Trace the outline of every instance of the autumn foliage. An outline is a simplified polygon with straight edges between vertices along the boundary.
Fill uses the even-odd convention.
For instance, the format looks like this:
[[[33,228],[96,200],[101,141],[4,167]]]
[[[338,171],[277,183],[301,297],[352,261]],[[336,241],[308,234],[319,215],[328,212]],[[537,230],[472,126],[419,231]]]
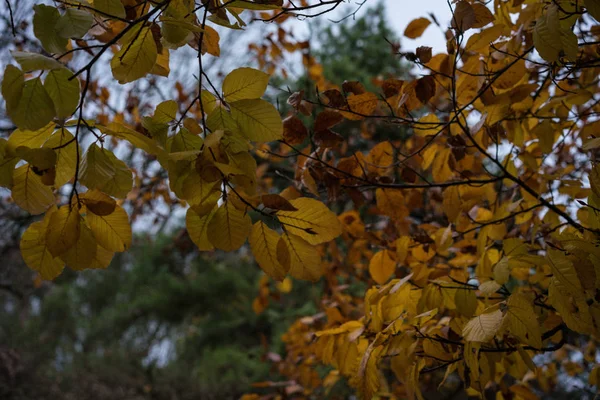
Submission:
[[[36,5],[32,23],[43,52],[14,51],[2,78],[2,95],[15,129],[7,140],[0,138],[0,185],[9,189],[14,202],[25,211],[41,217],[24,231],[20,247],[25,263],[47,281],[58,277],[66,266],[75,270],[108,267],[114,254],[129,249],[132,239],[131,222],[155,201],[185,208],[188,235],[201,251],[249,249],[265,276],[253,305],[261,313],[270,300],[270,281],[297,279],[324,282],[320,314],[299,319],[283,337],[288,353],[274,365],[289,381],[258,383],[256,387],[291,398],[320,397],[343,378],[361,398],[423,398],[422,392],[440,390],[458,378],[468,393],[527,399],[554,388],[559,367],[572,351],[583,353],[580,369],[594,386],[600,377],[595,361],[595,340],[600,331],[600,169],[593,164],[600,141],[598,136],[600,4],[598,0],[500,1],[461,0],[447,3],[450,27],[425,17],[410,22],[403,35],[415,39],[436,25],[444,30],[448,49],[436,55],[425,45],[412,52],[395,51],[413,65],[414,79],[374,76],[371,81],[328,82],[310,52],[311,43],[295,40],[286,21],[294,17],[317,17],[343,5],[342,1],[212,0],[201,1],[60,0],[54,6]],[[170,56],[184,46],[194,51],[196,89],[190,94],[174,81],[174,98],[154,103],[150,113],[135,104],[120,112],[109,108],[110,84],[149,81],[170,75]],[[238,65],[226,72],[221,86],[204,71],[203,59],[220,56],[219,29],[239,29],[254,20],[272,22],[277,28],[249,46],[259,69]],[[278,95],[285,92],[288,104],[282,108],[264,99],[271,73],[285,76],[284,57],[300,53],[312,89],[270,88]],[[145,155],[143,166],[118,158],[120,148],[138,149]],[[316,372],[319,365],[332,367],[325,376]],[[98,79],[111,70],[114,83]]]

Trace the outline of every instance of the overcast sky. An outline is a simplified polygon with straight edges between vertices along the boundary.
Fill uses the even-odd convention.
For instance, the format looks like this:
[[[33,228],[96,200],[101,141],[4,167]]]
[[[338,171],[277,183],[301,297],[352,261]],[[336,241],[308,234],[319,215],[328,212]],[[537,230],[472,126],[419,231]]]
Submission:
[[[433,13],[442,27],[446,28],[449,24],[451,13],[448,7],[446,0],[384,0],[388,13],[388,21],[391,27],[395,29],[400,37],[409,22],[418,17],[427,17],[429,13]],[[434,53],[445,50],[445,42],[443,32],[432,23],[427,29],[421,38],[414,40],[402,37],[402,46],[404,50],[414,50],[417,46],[425,45],[433,47]],[[366,5],[373,1],[369,0]]]
[[[432,24],[427,28],[422,37],[414,40],[403,37],[404,30],[411,20],[421,17],[428,17],[428,13],[433,13],[438,21],[444,29],[448,26],[451,14],[447,4],[446,0],[379,0],[385,4],[387,12],[387,17],[390,27],[396,30],[397,34],[401,39],[402,48],[404,51],[413,50],[419,46],[426,45],[432,47],[435,53],[445,50],[445,42],[443,32],[440,28]],[[351,13],[357,9],[362,0],[352,0],[341,5],[333,14],[328,14],[318,18],[335,20]],[[367,0],[365,4],[356,15],[358,17],[362,16],[368,11],[369,7],[376,5],[378,0]],[[306,24],[302,21],[298,21],[297,28],[300,32],[305,28]]]

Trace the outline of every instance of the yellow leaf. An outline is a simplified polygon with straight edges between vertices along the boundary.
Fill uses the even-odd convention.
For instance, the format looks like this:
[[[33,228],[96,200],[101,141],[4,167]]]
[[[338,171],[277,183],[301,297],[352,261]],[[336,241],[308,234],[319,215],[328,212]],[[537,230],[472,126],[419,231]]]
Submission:
[[[519,347],[518,345],[517,350],[521,358],[531,371],[536,372],[537,368],[530,355],[528,351],[524,349],[520,345]]]
[[[42,183],[40,176],[34,173],[31,165],[27,164],[17,168],[13,172],[13,176],[12,197],[16,204],[23,209],[34,215],[40,214],[47,210],[55,201],[54,195],[51,189]]]
[[[10,154],[15,155],[17,148],[23,146],[31,148],[37,148],[42,146],[51,136],[55,127],[55,123],[50,123],[40,129],[35,131],[18,129],[13,132],[8,139],[7,150]]]
[[[369,266],[369,272],[374,281],[380,284],[385,283],[392,275],[395,271],[396,267],[396,263],[393,259],[389,250],[383,250],[374,254],[370,261]]]
[[[164,148],[157,145],[155,141],[124,125],[119,123],[114,122],[104,129],[104,132],[121,139],[129,141],[134,147],[139,148],[150,154],[157,156],[159,162],[164,165],[166,164],[167,154]]]
[[[74,137],[68,130],[61,128],[55,132],[43,145],[46,148],[55,149],[57,161],[56,162],[56,174],[54,184],[57,188],[63,185],[72,179],[75,175],[77,158],[77,148],[78,144],[74,141]]]
[[[79,173],[79,182],[91,189],[102,186],[114,177],[116,172],[116,169],[112,159],[107,155],[111,152],[105,149],[101,149],[97,144],[91,144],[83,158]]]
[[[152,74],[165,77],[168,77],[170,73],[170,53],[167,48],[163,48],[161,54],[160,52],[157,56],[156,62],[152,68],[149,73]]]
[[[411,243],[411,238],[408,236],[403,236],[396,240],[396,258],[397,262],[401,264],[404,263],[409,253],[409,247]]]
[[[68,267],[74,270],[78,271],[91,268],[97,252],[98,246],[97,242],[90,228],[85,223],[80,225],[80,233],[78,238],[74,245],[65,252],[61,257]]]
[[[455,222],[460,214],[461,210],[461,203],[459,191],[458,187],[452,186],[444,190],[443,195],[443,206],[444,212],[448,218],[449,222]]]
[[[46,241],[46,231],[53,210],[50,210],[42,221],[32,223],[23,234],[20,241],[20,249],[24,260],[28,267],[40,273],[42,279],[51,280],[60,275],[64,267],[64,263],[59,257],[53,257],[48,248]]]
[[[318,244],[330,241],[339,236],[342,232],[342,226],[335,214],[319,201],[311,198],[303,197],[289,201],[298,211],[277,211],[276,215],[289,233],[299,236],[312,245]]]
[[[385,175],[392,171],[392,168],[394,164],[394,149],[390,142],[386,141],[378,144],[373,147],[366,158],[366,166],[368,171],[377,173],[377,175]]]
[[[94,10],[97,10],[99,14],[103,17],[108,17],[125,18],[126,16],[125,8],[124,7],[120,0],[93,0],[93,6]]]
[[[133,188],[133,181],[132,172],[126,164],[115,156],[113,152],[107,151],[108,158],[111,159],[115,169],[114,177],[101,185],[97,186],[97,188],[110,195],[119,198],[125,198]]]
[[[539,17],[535,25],[533,33],[533,40],[535,48],[543,59],[549,62],[555,62],[563,57],[570,61],[575,61],[577,57],[578,49],[577,37],[570,28],[561,26],[558,6],[555,4],[550,4],[543,15]]]
[[[229,73],[224,79],[222,89],[224,98],[228,102],[233,102],[245,99],[258,99],[263,95],[267,87],[269,79],[269,75],[261,71],[250,68],[238,68]]]
[[[120,84],[131,82],[143,77],[153,69],[157,59],[157,49],[151,29],[148,27],[139,28],[136,26],[127,33],[123,39],[121,48],[113,57],[111,61],[111,66],[114,78],[118,80]]]
[[[193,169],[182,182],[181,198],[185,199],[190,205],[198,205],[204,203],[219,190],[221,182],[207,182],[202,179],[202,177]],[[210,208],[216,204],[216,199]]]
[[[281,238],[279,234],[270,228],[262,221],[258,221],[253,226],[249,238],[249,243],[253,254],[258,264],[265,273],[275,280],[282,281],[286,274],[289,266],[285,267],[278,261],[277,254],[277,246]]]
[[[262,99],[248,99],[246,100],[241,100],[231,103],[231,117],[237,124],[242,135],[248,139],[257,142],[266,142],[281,139],[283,132],[283,124],[279,113],[273,105]]]
[[[55,167],[57,158],[56,153],[52,149],[46,148],[36,148],[30,149],[25,147],[21,147],[17,149],[17,155],[23,160],[28,162],[35,170],[39,174],[43,171]]]
[[[0,187],[4,187],[9,188],[12,186],[13,172],[14,169],[19,160],[9,154],[8,147],[8,141],[5,139],[0,139]]]
[[[113,213],[106,215],[95,215],[89,208],[85,216],[85,220],[92,231],[99,245],[111,252],[123,252],[131,246],[132,236],[131,228],[128,215],[124,209],[117,205]]]
[[[588,380],[590,385],[595,386],[600,386],[600,365],[596,364],[593,368],[589,375],[589,376]]]
[[[220,206],[210,220],[208,224],[209,240],[216,248],[226,251],[231,251],[239,249],[244,243],[249,236],[252,225],[250,217],[243,211],[237,209],[231,202],[227,202]]]
[[[488,342],[495,336],[501,326],[503,315],[500,309],[491,312],[482,314],[472,319],[464,326],[462,334],[466,341],[483,342]]]
[[[480,285],[479,288],[483,295],[488,296],[490,296],[496,293],[502,286],[498,283],[495,281],[491,280],[486,282],[485,282]]]
[[[562,282],[553,276],[548,291],[548,298],[550,303],[558,312],[569,329],[582,333],[591,334],[596,334],[596,328],[583,292],[572,294],[571,295]]]
[[[378,96],[373,93],[367,92],[361,94],[349,96],[347,100],[348,111],[339,111],[346,119],[351,120],[359,120],[363,119],[368,116],[372,115],[376,108],[379,102]]]
[[[422,137],[433,136],[437,135],[440,130],[443,126],[440,121],[437,115],[433,113],[424,116],[419,119],[419,124],[413,128],[416,135]]]
[[[455,296],[454,298],[457,309],[458,312],[465,316],[470,318],[475,312],[477,308],[478,302],[476,295],[474,290],[469,290],[460,288],[455,290]]]
[[[588,12],[592,17],[598,21],[600,21],[600,2],[597,0],[584,0],[584,3],[586,8]]]
[[[509,261],[508,257],[504,257],[493,267],[493,275],[494,279],[499,285],[503,285],[507,283],[510,277],[510,270]]]
[[[110,264],[114,255],[114,252],[109,251],[98,245],[95,254],[95,256],[90,265],[88,269],[106,269]]]
[[[75,245],[79,237],[81,217],[76,206],[64,205],[52,214],[47,231],[46,238],[51,254],[55,257],[62,255],[68,250]]]
[[[533,301],[521,293],[514,293],[509,298],[507,302],[507,310],[503,320],[502,327],[522,342],[538,349],[542,347],[541,331],[539,323],[533,307]]]
[[[204,215],[200,215],[191,207],[187,210],[186,217],[186,228],[191,239],[201,251],[209,251],[215,249],[208,237],[208,225],[214,214],[215,210]],[[214,209],[214,204],[212,206]]]
[[[404,218],[408,216],[409,212],[406,206],[406,201],[400,190],[378,188],[376,191],[376,196],[377,208],[384,214],[390,217],[395,222],[401,222]]]
[[[322,276],[323,272],[321,264],[321,257],[318,251],[310,244],[300,237],[286,232],[285,231],[277,245],[277,255],[280,262],[285,268],[289,265],[288,273],[294,278],[303,280],[316,281]]]
[[[373,340],[365,351],[361,358],[356,375],[351,379],[350,383],[357,388],[359,394],[362,399],[374,399],[377,391],[379,391],[381,384],[381,372],[378,367],[379,357],[383,349],[383,346],[375,346],[376,342]]]
[[[200,101],[202,103],[202,107],[205,113],[208,114],[214,109],[217,103],[217,100],[215,96],[210,92],[206,90],[202,90],[201,92],[201,96]]]
[[[450,163],[451,151],[450,149],[445,149],[441,152],[442,153],[438,152],[433,163],[432,174],[435,182],[445,182],[454,176],[454,172],[451,169],[449,163]]]
[[[547,253],[547,257],[553,276],[572,294],[577,294],[582,292],[583,290],[581,283],[578,277],[577,273],[571,260],[570,260],[560,251],[552,249],[548,249]]]
[[[421,17],[413,20],[409,23],[404,32],[404,36],[411,39],[415,39],[421,36],[429,25],[432,23],[426,18]]]

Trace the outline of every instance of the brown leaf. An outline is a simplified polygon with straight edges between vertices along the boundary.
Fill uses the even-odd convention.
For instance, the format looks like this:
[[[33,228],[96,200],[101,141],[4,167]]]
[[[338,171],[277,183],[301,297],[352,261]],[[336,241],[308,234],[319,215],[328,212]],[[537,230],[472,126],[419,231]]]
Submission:
[[[347,93],[352,93],[356,95],[359,95],[366,92],[366,90],[362,84],[363,83],[361,83],[357,81],[344,81],[342,85],[342,90]]]
[[[421,46],[416,49],[416,54],[419,59],[422,63],[427,63],[431,60],[432,56],[432,48],[427,46]]]
[[[398,79],[390,78],[386,80],[382,83],[382,88],[385,98],[389,98],[396,95],[400,93],[401,90],[404,83],[404,81]]]
[[[474,26],[476,20],[476,16],[475,12],[473,8],[467,1],[461,0],[456,5],[451,23],[451,27],[461,32],[464,32]]]
[[[297,116],[291,115],[283,120],[283,127],[284,129],[283,134],[284,140],[288,143],[293,145],[300,144],[305,140],[308,134],[308,130]]]
[[[472,6],[475,16],[475,20],[472,27],[475,28],[481,28],[490,23],[494,21],[493,15],[486,5],[475,3]]]
[[[324,100],[327,105],[334,108],[340,108],[346,105],[346,101],[345,98],[339,90],[335,89],[330,89],[322,92],[322,96],[326,97]]]
[[[315,121],[314,126],[315,131],[319,131],[328,129],[332,127],[341,122],[345,118],[341,114],[335,111],[331,110],[325,110],[318,114]]]
[[[287,103],[293,107],[293,108],[298,109],[299,106],[304,97],[304,90],[302,90],[298,92],[294,92],[287,100]]]
[[[434,76],[429,75],[417,80],[415,90],[417,98],[425,105],[434,95],[436,90],[436,85]]]
[[[157,47],[157,52],[158,54],[162,53],[163,48],[161,38],[162,38],[161,29],[159,25],[155,23],[153,23],[150,29],[155,43]]]
[[[264,206],[275,210],[290,211],[297,211],[297,208],[292,205],[287,199],[277,194],[266,194],[261,196],[261,200]]]
[[[302,100],[299,105],[298,110],[299,112],[306,116],[310,116],[312,114],[313,106],[310,102],[303,100]]]
[[[427,18],[422,17],[412,20],[406,28],[404,32],[404,36],[409,37],[407,38],[415,39],[421,36],[425,30],[431,23]]]
[[[326,130],[321,130],[316,132],[313,139],[318,146],[323,147],[329,148],[334,147],[343,142],[344,138],[339,134],[328,129],[324,129]]]

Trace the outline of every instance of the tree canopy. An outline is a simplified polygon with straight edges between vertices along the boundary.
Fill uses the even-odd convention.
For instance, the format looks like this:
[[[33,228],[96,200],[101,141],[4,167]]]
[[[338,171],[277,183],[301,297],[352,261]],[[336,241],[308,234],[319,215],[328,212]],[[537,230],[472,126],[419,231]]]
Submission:
[[[199,251],[249,253],[265,275],[252,306],[258,315],[267,307],[274,281],[304,280],[323,283],[318,312],[298,318],[283,336],[285,356],[271,360],[283,380],[259,382],[245,400],[275,397],[322,398],[342,379],[361,398],[427,398],[464,389],[469,396],[529,399],[552,392],[561,373],[581,378],[570,386],[592,395],[599,379],[596,344],[600,323],[600,169],[594,164],[598,147],[600,2],[596,0],[502,1],[461,0],[447,3],[450,25],[445,27],[425,12],[405,27],[404,36],[414,40],[437,25],[445,36],[446,50],[436,54],[425,44],[411,52],[386,39],[366,45],[376,59],[384,48],[412,68],[412,77],[395,70],[360,69],[361,76],[336,76],[350,60],[343,57],[326,70],[316,55],[339,55],[293,35],[293,19],[321,18],[345,7],[350,18],[363,6],[336,0],[202,0],[58,0],[51,5],[36,3],[30,20],[15,24],[10,1],[6,0],[14,45],[0,85],[7,116],[14,126],[7,139],[0,139],[0,186],[8,189],[13,202],[27,213],[40,216],[23,231],[19,246],[24,262],[44,280],[55,280],[65,270],[106,269],[116,253],[126,252],[132,245],[132,222],[185,211],[186,230]],[[207,63],[227,49],[220,39],[225,30],[241,36],[244,27],[269,22],[247,46],[253,65],[229,65],[220,80],[206,71]],[[299,54],[309,87],[269,87],[270,74],[288,75],[287,62]],[[181,61],[194,65],[185,81],[172,78]],[[289,109],[264,99],[268,90],[284,97]],[[358,47],[365,45],[361,37],[348,37]],[[30,25],[36,41],[24,41]]]

